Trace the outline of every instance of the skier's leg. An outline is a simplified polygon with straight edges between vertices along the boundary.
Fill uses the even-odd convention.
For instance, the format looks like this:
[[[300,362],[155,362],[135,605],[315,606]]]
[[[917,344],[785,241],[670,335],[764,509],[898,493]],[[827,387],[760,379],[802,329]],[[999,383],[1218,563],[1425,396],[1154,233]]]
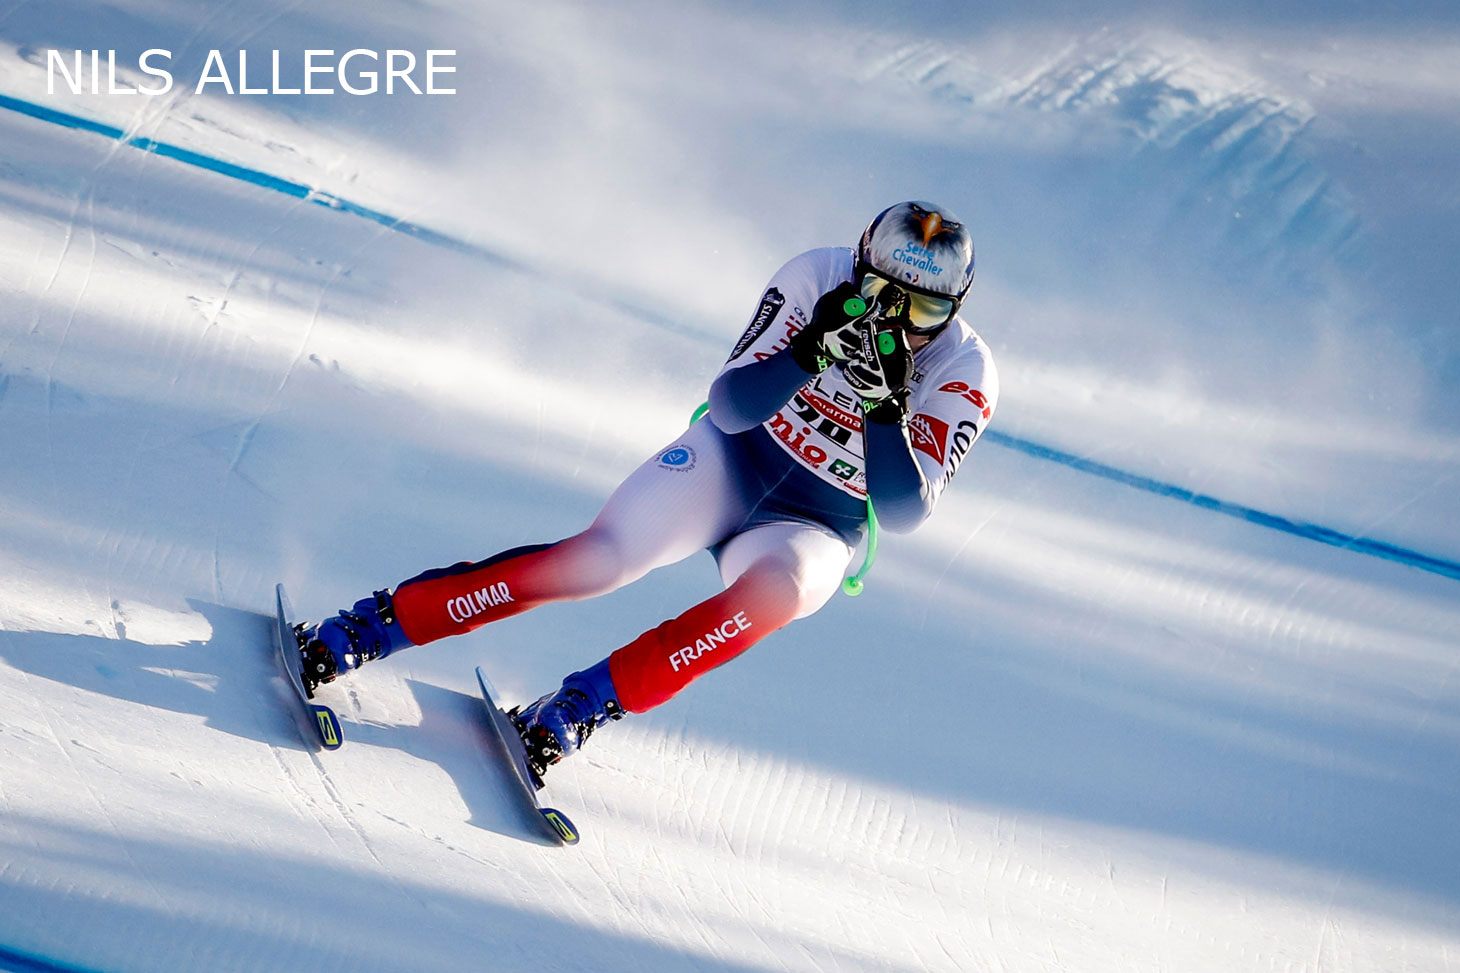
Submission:
[[[725,464],[724,436],[708,422],[699,422],[671,446],[654,454],[620,485],[587,530],[556,543],[513,549],[481,562],[426,572],[399,585],[393,598],[407,636],[417,645],[471,630],[549,602],[588,599],[619,588],[658,567],[677,562],[722,540],[744,516],[740,495]]]
[[[762,526],[732,538],[719,554],[721,574],[728,588],[611,654],[610,667],[621,705],[629,712],[641,712],[663,703],[708,670],[728,662],[776,630],[821,608],[838,588],[853,551],[844,540],[824,530],[805,524],[778,523]]]
[[[727,463],[725,435],[703,420],[638,468],[618,487],[588,530],[556,543],[513,549],[480,562],[429,571],[401,583],[393,594],[383,591],[316,627],[305,651],[317,681],[329,681],[337,672],[403,648],[462,633],[548,602],[589,598],[611,591],[658,567],[677,561],[724,539],[744,517],[744,501]]]
[[[595,728],[628,712],[643,712],[668,700],[691,681],[738,656],[771,632],[820,608],[836,591],[853,552],[846,542],[830,532],[805,524],[776,523],[758,527],[732,538],[718,554],[725,590],[644,634],[590,668],[567,676],[561,688],[515,714],[535,770],[540,776],[550,764],[575,751]]]
[[[768,635],[792,621],[813,614],[835,594],[853,552],[846,542],[830,533],[809,525],[783,523],[761,526],[730,539],[718,556],[726,589],[611,654],[610,668],[621,705],[629,712],[641,712],[665,702],[698,676],[731,660]]]

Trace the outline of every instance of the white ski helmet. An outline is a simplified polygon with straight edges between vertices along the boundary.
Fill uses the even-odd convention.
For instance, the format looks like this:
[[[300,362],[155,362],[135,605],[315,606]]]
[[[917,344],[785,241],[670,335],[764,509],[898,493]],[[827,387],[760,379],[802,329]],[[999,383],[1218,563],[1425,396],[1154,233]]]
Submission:
[[[907,201],[889,207],[872,220],[863,233],[857,252],[859,277],[870,272],[891,281],[912,292],[952,300],[950,319],[964,299],[973,281],[975,258],[973,241],[967,227],[945,208],[926,201]]]

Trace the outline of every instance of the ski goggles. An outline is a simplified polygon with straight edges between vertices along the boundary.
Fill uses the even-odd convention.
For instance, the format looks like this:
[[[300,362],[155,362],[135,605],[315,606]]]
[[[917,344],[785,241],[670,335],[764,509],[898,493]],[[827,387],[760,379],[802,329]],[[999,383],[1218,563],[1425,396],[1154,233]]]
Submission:
[[[914,334],[928,334],[941,328],[949,322],[957,310],[958,303],[954,298],[927,293],[869,271],[863,274],[860,284],[861,296],[870,304],[887,286],[896,286],[904,292],[907,298],[906,309],[900,320],[905,331]]]

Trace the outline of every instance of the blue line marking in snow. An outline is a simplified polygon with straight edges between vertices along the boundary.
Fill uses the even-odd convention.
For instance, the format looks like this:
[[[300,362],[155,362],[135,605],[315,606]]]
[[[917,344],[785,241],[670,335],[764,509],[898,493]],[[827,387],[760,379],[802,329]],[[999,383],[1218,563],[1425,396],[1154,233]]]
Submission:
[[[122,140],[124,132],[120,129],[36,104],[0,94],[0,107],[47,122],[65,127],[79,129],[102,135],[115,140]]]
[[[404,220],[331,194],[315,190],[306,185],[199,153],[182,147],[141,136],[128,137],[122,129],[27,101],[0,94],[0,107],[45,122],[102,136],[159,156],[168,158],[262,188],[352,214],[429,243],[504,263],[502,258],[481,248],[424,226]]]
[[[995,444],[1109,480],[1292,535],[1406,565],[1460,581],[1460,563],[1418,553],[1400,547],[1277,516],[1118,469],[991,429],[982,437]],[[349,213],[429,243],[507,263],[500,256],[448,235],[295,182],[145,137],[127,137],[121,129],[54,109],[0,94],[0,107],[43,121],[104,136],[151,153],[283,194]]]
[[[1119,469],[994,430],[988,430],[983,437],[991,443],[1013,449],[1039,459],[1057,463],[1079,471],[1288,534],[1418,568],[1460,581],[1460,563],[1433,557],[1382,542],[1347,534],[1325,527],[1293,520],[1222,500]]]
[[[82,968],[62,963],[39,956],[0,946],[0,968],[11,973],[89,973]]]

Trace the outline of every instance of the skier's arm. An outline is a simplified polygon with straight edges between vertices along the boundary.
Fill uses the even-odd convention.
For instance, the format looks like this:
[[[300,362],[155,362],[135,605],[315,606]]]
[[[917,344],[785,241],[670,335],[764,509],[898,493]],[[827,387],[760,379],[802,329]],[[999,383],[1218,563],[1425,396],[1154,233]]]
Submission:
[[[727,433],[740,433],[758,426],[784,407],[794,393],[808,381],[808,375],[788,352],[779,352],[763,360],[723,372],[712,384],[709,394],[710,417],[716,427]]]
[[[914,530],[929,516],[966,455],[992,416],[998,393],[997,373],[986,355],[977,351],[927,377],[905,405],[893,397],[868,412],[864,424],[864,445],[869,496],[880,522],[893,532],[904,533]]]
[[[931,514],[937,498],[914,455],[904,416],[893,422],[877,422],[869,416],[864,425],[864,443],[867,465],[867,489],[880,525],[895,533],[907,533],[917,528]]]
[[[809,324],[792,333],[785,348],[760,360],[724,371],[712,384],[709,395],[710,417],[716,426],[726,433],[744,432],[770,419],[808,380],[828,366],[830,360],[823,343],[832,332],[846,325],[851,317],[843,308],[846,299],[857,293],[854,283],[842,283],[817,299]]]

